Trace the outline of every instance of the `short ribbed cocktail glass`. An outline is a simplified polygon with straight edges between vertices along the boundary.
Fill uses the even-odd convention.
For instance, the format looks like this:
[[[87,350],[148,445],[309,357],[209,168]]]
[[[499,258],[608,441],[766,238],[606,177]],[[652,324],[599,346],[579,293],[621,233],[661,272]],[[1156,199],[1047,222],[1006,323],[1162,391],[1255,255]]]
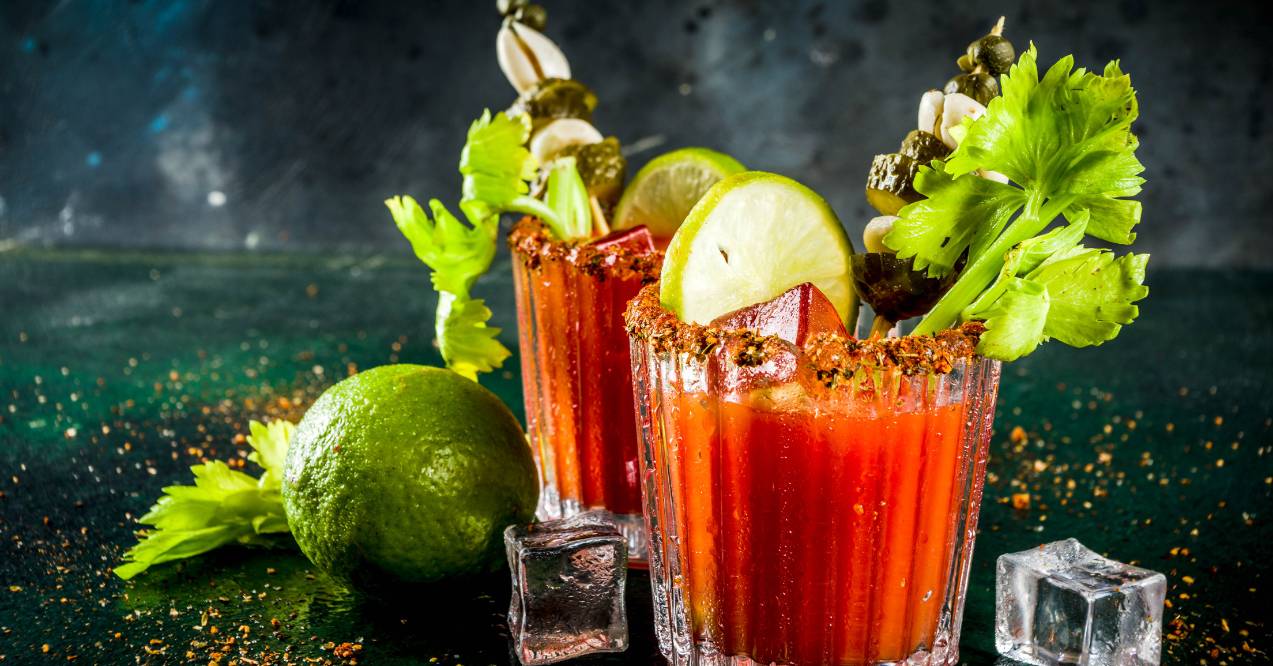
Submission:
[[[540,222],[527,218],[516,223],[509,236],[518,314],[520,352],[528,437],[540,472],[542,487],[538,516],[544,520],[568,517],[592,508],[609,511],[629,542],[630,561],[640,566],[646,558],[645,528],[641,513],[637,431],[632,399],[631,370],[623,318],[625,305],[645,283],[656,279],[662,254],[623,243],[564,242],[552,238]]]
[[[635,393],[641,427],[642,466],[657,632],[662,652],[674,664],[948,664],[957,661],[959,628],[982,488],[1000,364],[973,355],[978,331],[974,326],[932,337],[863,342],[828,334],[814,336],[800,348],[777,338],[684,324],[658,304],[657,286],[641,292],[628,311]]]

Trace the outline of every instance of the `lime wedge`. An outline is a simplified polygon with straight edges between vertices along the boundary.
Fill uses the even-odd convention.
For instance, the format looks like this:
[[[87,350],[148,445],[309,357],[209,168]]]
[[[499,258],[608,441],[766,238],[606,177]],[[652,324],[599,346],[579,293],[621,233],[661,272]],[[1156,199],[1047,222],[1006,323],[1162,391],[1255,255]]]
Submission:
[[[818,194],[790,178],[765,172],[744,172],[726,178],[712,187],[692,209],[668,246],[661,276],[661,302],[684,321],[706,324],[727,312],[772,299],[792,287],[811,281],[830,301],[851,332],[856,321],[858,305],[850,272],[851,242],[830,206]]]
[[[625,190],[616,208],[613,223],[613,229],[623,229],[645,224],[654,236],[667,239],[672,236],[693,206],[709,188],[724,177],[745,171],[745,167],[732,157],[706,148],[691,147],[672,151],[655,158],[642,167]]]

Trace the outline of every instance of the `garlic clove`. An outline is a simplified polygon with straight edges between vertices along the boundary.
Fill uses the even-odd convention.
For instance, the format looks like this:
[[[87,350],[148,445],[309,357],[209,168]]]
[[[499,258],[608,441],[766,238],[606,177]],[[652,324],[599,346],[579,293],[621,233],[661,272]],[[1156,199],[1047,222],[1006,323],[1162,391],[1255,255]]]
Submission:
[[[938,125],[942,112],[944,93],[939,90],[930,90],[923,95],[919,104],[917,130],[938,134]]]
[[[970,97],[961,93],[953,93],[945,95],[940,123],[940,137],[947,146],[953,149],[958,147],[960,136],[952,135],[951,128],[959,126],[965,117],[976,119],[985,113],[986,107]]]
[[[571,79],[571,70],[565,55],[555,43],[545,35],[534,29],[521,23],[514,23],[514,29],[537,61],[540,74],[542,79]]]
[[[895,251],[885,245],[883,239],[892,229],[895,222],[901,218],[887,215],[876,217],[870,220],[864,229],[863,236],[864,246],[867,252],[876,253],[894,253]]]
[[[539,81],[550,78],[570,79],[571,75],[569,64],[559,47],[543,34],[523,24],[513,21],[506,21],[497,34],[497,59],[501,69],[512,86],[521,94],[533,88]]]
[[[519,93],[532,87],[538,80],[537,70],[523,50],[519,37],[511,30],[511,23],[505,23],[497,33],[496,47],[498,64],[509,82]]]
[[[574,145],[600,143],[604,138],[596,128],[585,120],[573,118],[556,119],[535,132],[529,143],[529,150],[542,165],[568,147]]]

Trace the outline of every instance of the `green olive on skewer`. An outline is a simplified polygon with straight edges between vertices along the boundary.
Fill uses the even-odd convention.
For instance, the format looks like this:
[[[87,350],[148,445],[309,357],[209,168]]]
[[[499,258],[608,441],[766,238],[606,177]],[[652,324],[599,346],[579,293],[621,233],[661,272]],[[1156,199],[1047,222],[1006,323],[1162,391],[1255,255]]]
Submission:
[[[868,174],[866,192],[868,202],[883,215],[872,219],[864,231],[865,252],[852,256],[851,267],[856,293],[877,313],[870,335],[884,335],[896,322],[924,314],[934,305],[956,280],[965,260],[961,258],[949,274],[941,278],[929,277],[925,270],[915,270],[914,258],[900,259],[884,242],[902,208],[924,197],[914,188],[919,167],[948,157],[958,143],[958,137],[949,132],[967,117],[975,118],[986,112],[986,106],[1001,92],[997,77],[1011,67],[1016,55],[1012,44],[1002,37],[1004,19],[1000,18],[989,34],[971,43],[956,63],[961,71],[946,84],[943,91],[931,90],[922,97],[917,122],[919,128],[908,133],[897,153],[875,156]],[[979,171],[980,176],[1004,180],[1001,175]]]
[[[987,73],[974,70],[973,72],[957,75],[948,81],[944,88],[944,94],[960,93],[968,96],[983,105],[987,105],[992,99],[1000,94],[999,84],[993,76]]]
[[[1002,34],[1004,20],[1002,16],[988,34],[971,43],[956,62],[963,73],[951,78],[944,88],[945,94],[962,93],[985,105],[1000,93],[998,82],[996,77],[1007,72],[1015,60],[1015,48]]]

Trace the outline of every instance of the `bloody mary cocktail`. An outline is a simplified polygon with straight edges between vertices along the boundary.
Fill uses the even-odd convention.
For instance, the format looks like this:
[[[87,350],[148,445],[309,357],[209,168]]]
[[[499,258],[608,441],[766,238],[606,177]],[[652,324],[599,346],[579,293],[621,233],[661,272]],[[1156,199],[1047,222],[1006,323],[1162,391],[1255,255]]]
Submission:
[[[428,213],[413,197],[395,197],[385,202],[418,258],[431,268],[431,281],[438,294],[435,332],[438,351],[449,369],[475,380],[499,368],[513,354],[500,341],[500,330],[487,324],[493,313],[471,290],[494,261],[502,216],[515,213],[527,217],[514,224],[507,240],[512,251],[527,432],[542,482],[537,514],[543,519],[561,518],[587,510],[609,511],[628,540],[629,561],[642,566],[646,554],[629,360],[622,316],[624,306],[644,283],[656,280],[666,243],[707,188],[745,167],[727,154],[699,146],[684,147],[653,157],[628,182],[626,151],[616,137],[606,135],[591,122],[599,97],[584,83],[573,78],[564,52],[542,32],[547,15],[541,5],[503,1],[496,50],[498,63],[518,96],[504,111],[485,111],[470,125],[458,165],[463,178],[458,216],[437,199],[427,200]]]
[[[634,302],[629,314],[636,395],[642,423],[642,460],[650,531],[657,628],[663,654],[676,664],[747,663],[811,664],[948,663],[956,659],[959,624],[983,480],[987,445],[1000,364],[973,356],[976,330],[951,330],[936,337],[861,341],[836,335],[814,335],[801,348],[773,336],[685,324],[660,306],[653,286]]]
[[[512,249],[527,430],[542,482],[539,514],[542,519],[560,518],[595,508],[610,511],[629,540],[631,559],[644,561],[645,547],[639,477],[638,447],[631,386],[631,371],[623,315],[626,304],[644,284],[656,278],[661,256],[641,235],[620,233],[591,242],[566,242],[551,238],[542,224],[527,217],[516,224],[508,237]]]

